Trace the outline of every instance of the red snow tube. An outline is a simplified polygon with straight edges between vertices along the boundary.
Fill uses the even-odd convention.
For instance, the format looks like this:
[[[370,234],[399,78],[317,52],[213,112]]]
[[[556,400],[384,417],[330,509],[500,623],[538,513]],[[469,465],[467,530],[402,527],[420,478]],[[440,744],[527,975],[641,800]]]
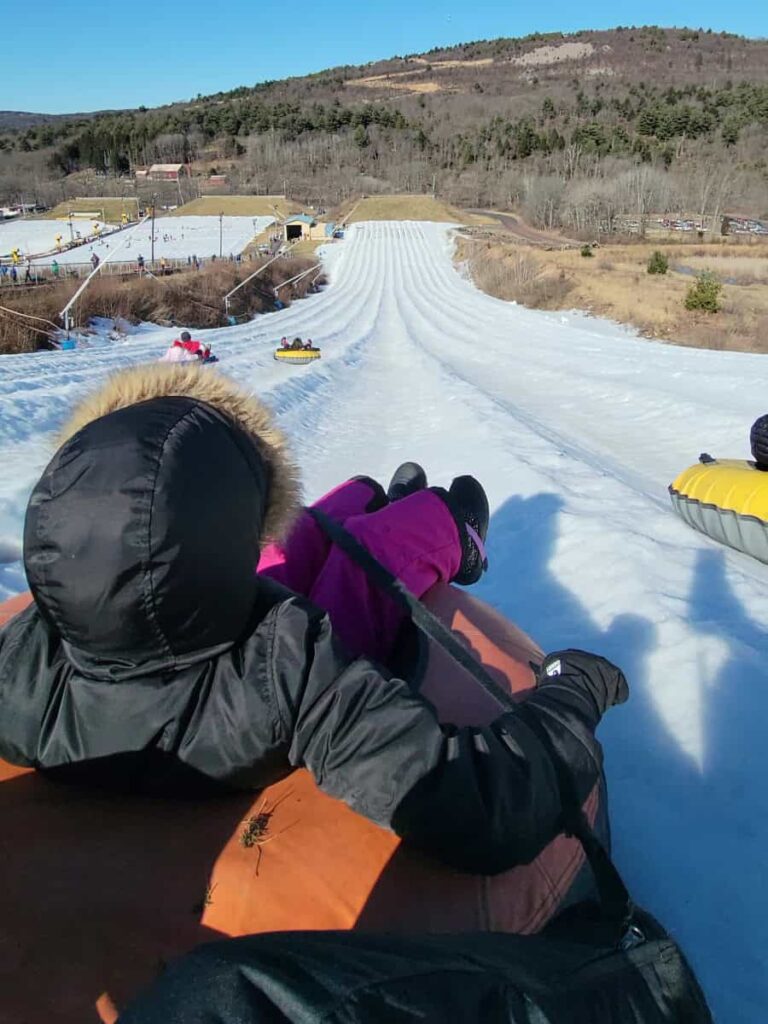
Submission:
[[[530,864],[493,877],[461,875],[403,847],[398,839],[319,791],[306,771],[299,771],[254,798],[248,794],[198,801],[183,801],[105,796],[49,782],[36,773],[0,762],[0,994],[0,1023],[82,1024],[87,1021],[115,1022],[118,1010],[174,956],[211,938],[287,929],[343,929],[446,932],[488,930],[529,933],[541,929],[583,877],[584,858],[578,842],[560,835]],[[474,652],[499,682],[518,694],[533,684],[528,658],[540,654],[532,641],[487,605],[453,588],[440,586],[428,595],[427,604]],[[422,690],[445,718],[458,724],[486,723],[499,713],[494,701],[441,650],[430,649]],[[28,594],[0,605],[0,624],[30,602]],[[599,798],[597,786],[584,806],[594,822]]]

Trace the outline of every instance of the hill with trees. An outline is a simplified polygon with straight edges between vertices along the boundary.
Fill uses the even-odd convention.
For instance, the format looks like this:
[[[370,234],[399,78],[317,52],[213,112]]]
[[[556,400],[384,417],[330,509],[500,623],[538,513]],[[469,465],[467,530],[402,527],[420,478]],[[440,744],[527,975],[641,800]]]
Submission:
[[[301,201],[331,207],[358,193],[436,191],[448,201],[465,205],[508,208],[520,204],[535,224],[579,231],[610,230],[620,216],[642,221],[652,211],[686,211],[713,222],[723,210],[768,215],[768,42],[700,29],[665,29],[652,26],[484,41],[237,89],[156,108],[47,119],[8,131],[8,114],[0,120],[0,202],[26,197],[52,203],[72,194],[135,194],[134,169],[156,162],[185,162],[194,173],[178,190],[196,196],[210,171],[226,172],[230,191],[288,192]]]

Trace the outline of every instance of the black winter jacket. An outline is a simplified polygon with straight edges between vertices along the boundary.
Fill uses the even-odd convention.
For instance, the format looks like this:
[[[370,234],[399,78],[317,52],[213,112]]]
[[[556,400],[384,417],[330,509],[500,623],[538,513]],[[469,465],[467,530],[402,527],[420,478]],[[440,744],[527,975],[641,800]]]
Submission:
[[[456,728],[438,723],[433,707],[369,660],[352,660],[335,640],[325,613],[254,572],[263,522],[275,514],[264,496],[279,474],[273,451],[254,442],[254,432],[211,399],[197,396],[199,368],[163,369],[167,379],[193,382],[192,395],[174,394],[115,408],[86,422],[59,450],[32,494],[25,527],[25,564],[35,603],[0,631],[0,756],[16,764],[33,766],[63,780],[168,794],[261,788],[305,765],[323,790],[445,862],[465,870],[491,873],[531,860],[560,830],[560,805],[554,769],[535,736],[514,712],[501,715],[489,728]],[[603,709],[615,699],[602,684],[590,692],[593,665],[586,661],[565,676],[546,677],[528,701],[573,775],[580,798],[585,798],[600,774],[601,752],[593,733]]]
[[[280,932],[207,943],[170,964],[160,977],[119,1016],[120,1024],[322,1024],[560,1024],[714,1024],[703,993],[682,954],[655,920],[636,908],[634,916],[648,941],[621,951],[616,947],[615,930],[579,913],[565,916],[542,935],[524,936],[499,933],[470,933],[450,935],[379,935],[356,932]]]

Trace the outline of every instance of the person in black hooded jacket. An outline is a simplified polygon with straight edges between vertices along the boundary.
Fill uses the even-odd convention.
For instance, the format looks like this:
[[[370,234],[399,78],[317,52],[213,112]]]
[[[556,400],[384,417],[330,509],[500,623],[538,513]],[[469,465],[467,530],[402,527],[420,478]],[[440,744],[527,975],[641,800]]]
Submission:
[[[559,792],[553,764],[522,715],[508,711],[486,728],[458,728],[439,723],[433,707],[373,660],[351,656],[337,639],[325,611],[255,570],[264,541],[281,537],[291,525],[296,492],[295,472],[267,410],[220,375],[192,366],[156,366],[125,371],[79,408],[64,434],[63,443],[31,494],[25,525],[24,557],[33,603],[0,631],[0,757],[64,781],[167,794],[197,794],[262,788],[305,766],[322,789],[426,852],[461,870],[491,874],[532,860],[562,828]],[[600,776],[602,751],[593,733],[604,711],[628,696],[623,673],[603,658],[580,651],[562,651],[545,658],[536,689],[525,703],[570,771],[579,797],[584,800]]]

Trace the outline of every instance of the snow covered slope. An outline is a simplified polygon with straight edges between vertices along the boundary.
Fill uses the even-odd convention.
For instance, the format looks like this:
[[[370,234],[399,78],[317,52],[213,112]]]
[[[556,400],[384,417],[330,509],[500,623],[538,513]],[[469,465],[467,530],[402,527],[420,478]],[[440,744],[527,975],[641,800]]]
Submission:
[[[606,749],[616,856],[639,900],[660,916],[683,942],[699,972],[721,1022],[762,1023],[768,1003],[768,890],[764,865],[768,851],[768,669],[766,662],[768,567],[695,534],[673,515],[665,489],[672,478],[703,451],[746,458],[749,425],[765,409],[765,357],[677,348],[636,339],[616,326],[580,316],[531,312],[484,296],[453,272],[449,233],[440,225],[382,222],[354,225],[345,241],[328,249],[331,287],[285,310],[237,328],[203,332],[222,358],[221,369],[265,396],[296,443],[309,499],[355,472],[386,478],[403,457],[421,460],[435,483],[447,484],[455,473],[474,472],[487,486],[493,511],[489,543],[491,570],[476,591],[534,635],[547,650],[572,645],[601,652],[624,666],[633,692],[629,704],[608,714],[600,730]],[[23,512],[28,491],[52,449],[52,432],[76,399],[110,369],[159,356],[174,332],[158,329],[111,348],[0,359],[0,548],[0,596],[24,588],[19,563]],[[275,338],[310,335],[323,349],[323,360],[309,367],[286,367],[271,359]]]
[[[42,220],[19,219],[0,223],[0,256],[8,256],[14,247],[19,247],[24,256],[43,252],[54,249],[56,245],[56,236],[60,234],[65,244],[71,239],[69,220]],[[103,231],[108,227],[100,221],[88,219],[73,219],[72,226],[74,231],[79,231],[83,237],[93,232],[94,224],[99,224]]]
[[[206,259],[214,255],[218,258],[220,250],[220,226],[218,217],[204,216],[181,216],[177,217],[160,217],[155,220],[155,258],[182,259],[195,255]],[[114,257],[119,261],[133,261],[140,253],[149,261],[152,248],[151,224],[148,220],[143,225],[135,227],[125,245],[126,234],[122,232],[59,254],[49,255],[36,262],[48,265],[55,258],[60,264],[87,263],[94,251],[103,262]],[[224,258],[242,252],[251,240],[275,220],[271,217],[224,216],[221,225],[221,252]],[[118,246],[122,247],[115,253]]]

